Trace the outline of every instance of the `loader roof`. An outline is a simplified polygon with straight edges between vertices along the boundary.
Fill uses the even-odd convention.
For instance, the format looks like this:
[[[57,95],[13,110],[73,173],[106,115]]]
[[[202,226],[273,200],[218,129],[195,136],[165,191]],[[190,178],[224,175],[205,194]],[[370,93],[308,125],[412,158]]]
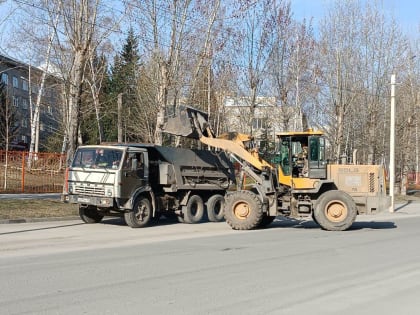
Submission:
[[[302,136],[323,135],[323,132],[318,130],[316,131],[312,129],[308,129],[304,131],[297,131],[285,132],[277,133],[277,137],[290,136]]]

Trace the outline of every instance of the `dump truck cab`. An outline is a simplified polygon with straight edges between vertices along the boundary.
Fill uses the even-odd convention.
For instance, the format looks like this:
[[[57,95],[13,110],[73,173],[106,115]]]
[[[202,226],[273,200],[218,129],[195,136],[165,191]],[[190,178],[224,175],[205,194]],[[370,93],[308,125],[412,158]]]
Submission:
[[[137,193],[139,193],[148,188],[149,182],[149,163],[148,152],[145,147],[140,147],[105,145],[92,146],[91,145],[79,147],[70,166],[67,171],[66,180],[66,190],[62,197],[66,202],[84,204],[104,208],[130,209],[132,206],[129,200]]]

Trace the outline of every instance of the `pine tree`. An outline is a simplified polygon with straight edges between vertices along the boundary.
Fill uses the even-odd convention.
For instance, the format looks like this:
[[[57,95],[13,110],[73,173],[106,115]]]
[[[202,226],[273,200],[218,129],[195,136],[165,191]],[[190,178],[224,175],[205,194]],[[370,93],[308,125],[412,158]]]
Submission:
[[[115,120],[109,120],[117,123],[116,114],[117,116],[117,105],[118,95],[122,93],[122,112],[124,135],[124,141],[132,141],[136,140],[136,136],[131,125],[133,121],[132,117],[133,109],[138,102],[137,91],[137,87],[139,79],[140,65],[140,58],[138,50],[138,41],[132,29],[130,29],[125,43],[120,53],[114,59],[114,63],[111,69],[111,78],[109,87],[110,96],[112,100],[112,105],[114,109],[112,112],[115,113]]]

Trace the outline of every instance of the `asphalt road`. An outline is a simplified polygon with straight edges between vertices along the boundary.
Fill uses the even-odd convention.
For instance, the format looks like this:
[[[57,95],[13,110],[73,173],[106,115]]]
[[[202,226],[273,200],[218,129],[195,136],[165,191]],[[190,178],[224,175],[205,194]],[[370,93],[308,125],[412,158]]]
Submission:
[[[268,229],[253,231],[232,231],[226,223],[206,223],[194,225],[165,223],[142,229],[131,229],[114,218],[97,225],[83,224],[79,221],[44,222],[0,225],[0,314],[341,314],[418,314],[420,305],[420,204],[400,205],[396,213],[359,217],[350,230],[343,232],[329,232],[320,230],[314,223],[277,219]]]

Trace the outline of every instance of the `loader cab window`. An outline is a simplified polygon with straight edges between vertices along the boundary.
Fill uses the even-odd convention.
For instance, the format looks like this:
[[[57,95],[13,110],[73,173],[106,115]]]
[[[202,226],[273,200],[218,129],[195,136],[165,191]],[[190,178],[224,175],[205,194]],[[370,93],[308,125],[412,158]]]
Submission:
[[[278,153],[276,160],[281,168],[284,175],[288,176],[291,172],[290,163],[290,155],[291,139],[289,138],[282,138],[281,137],[279,146]]]
[[[301,136],[286,136],[280,137],[280,142],[279,146],[277,159],[278,163],[281,168],[283,173],[285,176],[300,177],[308,177],[309,172],[308,167],[308,156],[309,152],[308,143],[308,136],[303,135]]]

